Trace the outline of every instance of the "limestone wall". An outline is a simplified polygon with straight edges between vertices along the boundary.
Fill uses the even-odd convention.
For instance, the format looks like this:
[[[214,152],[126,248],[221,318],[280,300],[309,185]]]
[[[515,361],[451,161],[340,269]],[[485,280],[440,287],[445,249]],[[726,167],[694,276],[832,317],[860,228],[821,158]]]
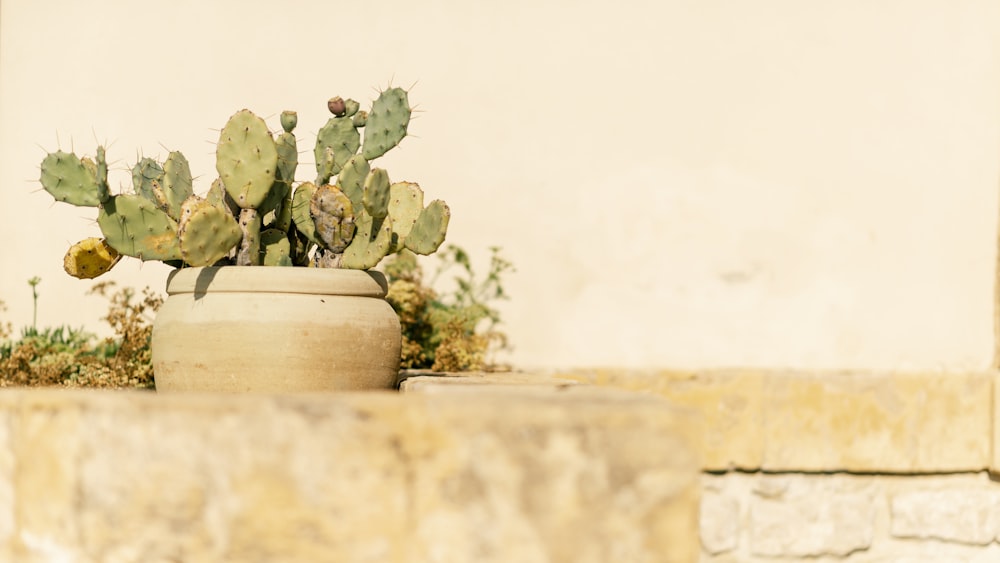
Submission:
[[[830,562],[988,562],[1000,560],[1000,484],[991,478],[998,466],[998,376],[994,373],[829,373],[747,371],[671,372],[626,372],[620,371],[559,372],[559,378],[669,397],[672,402],[701,412],[707,429],[702,441],[704,466],[700,527],[703,562],[825,561]]]
[[[290,562],[466,563],[470,561],[523,563],[637,561],[691,563],[698,558],[698,468],[696,419],[658,399],[577,388],[559,391],[510,388],[471,393],[367,393],[292,397],[6,390],[0,391],[0,561],[51,563]]]

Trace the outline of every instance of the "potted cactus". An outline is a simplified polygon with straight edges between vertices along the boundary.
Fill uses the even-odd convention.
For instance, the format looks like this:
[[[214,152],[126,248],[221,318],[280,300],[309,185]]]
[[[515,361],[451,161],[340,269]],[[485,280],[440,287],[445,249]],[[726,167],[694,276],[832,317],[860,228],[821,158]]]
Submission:
[[[110,270],[123,255],[146,260],[160,260],[175,267],[167,282],[168,297],[154,321],[152,340],[154,374],[157,390],[264,391],[300,391],[384,388],[394,386],[399,366],[400,322],[385,300],[385,277],[373,269],[384,256],[406,249],[419,254],[432,254],[444,241],[451,211],[440,199],[424,206],[422,189],[413,182],[392,182],[386,171],[371,164],[406,137],[411,110],[405,89],[391,88],[380,93],[368,112],[357,101],[335,97],[327,103],[332,116],[318,132],[314,151],[317,173],[315,181],[296,182],[298,159],[295,111],[281,113],[282,132],[273,135],[263,120],[245,108],[232,116],[221,131],[216,152],[217,178],[204,196],[195,195],[190,166],[181,152],[171,152],[163,163],[144,157],[132,167],[133,193],[112,194],[108,184],[105,149],[99,146],[93,159],[61,151],[48,154],[41,163],[41,185],[58,201],[97,208],[102,237],[89,238],[70,247],[63,262],[68,274],[91,279]]]

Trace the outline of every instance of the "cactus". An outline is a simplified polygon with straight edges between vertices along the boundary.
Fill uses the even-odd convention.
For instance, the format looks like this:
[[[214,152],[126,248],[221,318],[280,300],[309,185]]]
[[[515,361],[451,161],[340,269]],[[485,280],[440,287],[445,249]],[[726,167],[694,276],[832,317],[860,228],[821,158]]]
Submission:
[[[159,202],[161,208],[176,220],[180,219],[182,204],[193,195],[193,180],[188,161],[178,150],[170,153],[163,165],[163,176],[160,182],[152,181],[152,187],[154,195]]]
[[[342,254],[350,243],[354,235],[355,222],[353,209],[349,198],[334,186],[326,185],[317,188],[311,198],[309,210],[310,216],[315,227],[315,233],[319,243],[325,250],[333,254]]]
[[[318,182],[295,183],[298,160],[295,111],[281,112],[281,131],[273,136],[264,121],[245,108],[233,114],[221,131],[216,151],[216,168],[219,175],[203,198],[195,195],[190,165],[182,153],[174,150],[163,163],[148,157],[140,158],[131,169],[134,194],[112,195],[108,185],[108,167],[104,148],[99,146],[93,159],[61,151],[50,153],[42,160],[40,182],[56,200],[80,206],[98,207],[97,222],[104,237],[87,239],[72,246],[64,259],[65,270],[76,277],[95,277],[110,269],[123,254],[145,260],[161,260],[176,266],[202,266],[216,264],[344,267],[366,269],[374,267],[387,254],[409,249],[424,254],[435,251],[444,239],[450,215],[448,207],[438,200],[423,208],[423,192],[417,184],[406,182],[391,183],[387,172],[370,164],[405,138],[411,112],[406,91],[393,87],[381,93],[367,112],[356,101],[335,97],[327,103],[333,115],[318,132],[315,149]]]
[[[56,200],[79,206],[85,206],[96,207],[109,198],[107,191],[102,192],[101,185],[98,181],[96,165],[91,161],[89,166],[74,154],[58,151],[49,154],[42,160],[40,181],[44,189],[52,195]]]
[[[351,118],[334,116],[318,131],[314,155],[316,159],[318,176],[316,184],[322,185],[328,182],[331,175],[337,174],[351,157],[357,152],[361,145],[361,137]],[[331,153],[333,160],[328,159]]]
[[[364,209],[374,218],[385,218],[388,214],[388,207],[390,192],[390,181],[387,172],[383,169],[376,168],[371,170],[365,181],[362,201]]]
[[[392,239],[392,219],[387,216],[383,218],[374,218],[363,210],[355,217],[356,230],[352,243],[344,251],[340,266],[353,269],[371,269],[384,257],[389,253]]]
[[[191,196],[183,203],[177,233],[179,249],[184,262],[192,266],[210,266],[225,257],[236,244],[240,242],[242,234],[236,221],[229,212],[197,196]]]
[[[370,171],[370,164],[360,155],[354,155],[344,166],[338,176],[338,187],[351,199],[352,205],[355,209],[361,209],[363,205],[364,183]]]
[[[177,222],[151,202],[138,195],[118,195],[112,197],[100,207],[97,221],[109,245],[119,253],[145,260],[178,260],[182,258],[177,239]]]
[[[81,279],[92,279],[110,270],[120,259],[121,255],[111,247],[102,239],[92,237],[83,240],[71,246],[64,258],[64,269],[69,275]]]
[[[450,209],[442,200],[435,200],[422,211],[405,238],[404,247],[417,254],[427,255],[436,251],[444,241],[450,217]]]
[[[405,248],[404,242],[423,209],[423,192],[417,184],[408,182],[400,182],[390,185],[390,198],[388,204],[388,213],[393,219],[392,223],[393,231],[390,252],[395,253]]]
[[[411,112],[406,91],[398,87],[383,91],[373,105],[371,110],[368,114],[364,127],[365,132],[362,153],[365,158],[370,161],[383,155],[389,150],[397,145],[406,135]]]

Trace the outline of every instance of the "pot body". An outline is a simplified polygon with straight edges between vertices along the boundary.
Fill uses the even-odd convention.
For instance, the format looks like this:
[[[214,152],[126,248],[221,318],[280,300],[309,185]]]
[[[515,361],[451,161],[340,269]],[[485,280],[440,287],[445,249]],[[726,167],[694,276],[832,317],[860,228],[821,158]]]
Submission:
[[[337,269],[229,266],[209,268],[185,268],[172,272],[167,283],[168,296],[155,318],[152,334],[152,360],[157,391],[269,392],[273,393],[386,389],[395,386],[399,370],[401,338],[399,319],[384,298],[388,287],[382,273]]]

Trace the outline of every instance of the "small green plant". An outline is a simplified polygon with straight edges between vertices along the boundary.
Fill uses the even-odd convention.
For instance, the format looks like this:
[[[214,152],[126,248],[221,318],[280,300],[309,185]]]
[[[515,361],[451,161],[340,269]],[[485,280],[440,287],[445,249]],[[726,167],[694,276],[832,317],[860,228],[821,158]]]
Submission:
[[[403,331],[402,368],[444,371],[494,370],[505,369],[492,361],[489,353],[507,347],[507,336],[498,328],[501,322],[500,314],[492,303],[508,298],[503,286],[503,276],[514,269],[512,264],[501,256],[499,247],[492,247],[489,270],[482,280],[475,273],[467,253],[458,246],[448,245],[443,252],[438,254],[439,262],[431,281],[424,283],[422,269],[413,253],[400,253],[387,262],[385,270],[390,282],[387,299],[399,315]],[[454,290],[440,295],[433,288],[444,274],[453,274]]]
[[[317,174],[315,182],[295,182],[298,160],[295,111],[284,111],[279,118],[283,132],[273,135],[263,120],[245,108],[232,116],[221,131],[216,152],[216,168],[219,175],[203,198],[194,194],[192,174],[186,157],[176,150],[163,162],[143,157],[132,167],[133,193],[113,195],[108,184],[108,166],[104,147],[99,146],[93,159],[61,151],[48,154],[41,163],[41,184],[57,201],[98,208],[97,221],[104,238],[89,238],[72,245],[64,259],[64,270],[77,278],[92,278],[109,271],[123,254],[145,260],[161,260],[173,266],[252,265],[333,267],[359,269],[372,269],[387,255],[405,250],[425,255],[433,253],[444,241],[451,213],[444,201],[436,200],[424,207],[424,193],[415,182],[391,182],[387,171],[370,165],[406,137],[411,113],[407,92],[400,87],[383,90],[368,111],[361,111],[359,102],[333,97],[326,105],[333,115],[318,132],[314,152]]]
[[[37,287],[41,280],[39,277],[35,276],[28,280],[28,283],[32,289],[33,301],[33,309],[32,330],[37,330],[38,294]]]

